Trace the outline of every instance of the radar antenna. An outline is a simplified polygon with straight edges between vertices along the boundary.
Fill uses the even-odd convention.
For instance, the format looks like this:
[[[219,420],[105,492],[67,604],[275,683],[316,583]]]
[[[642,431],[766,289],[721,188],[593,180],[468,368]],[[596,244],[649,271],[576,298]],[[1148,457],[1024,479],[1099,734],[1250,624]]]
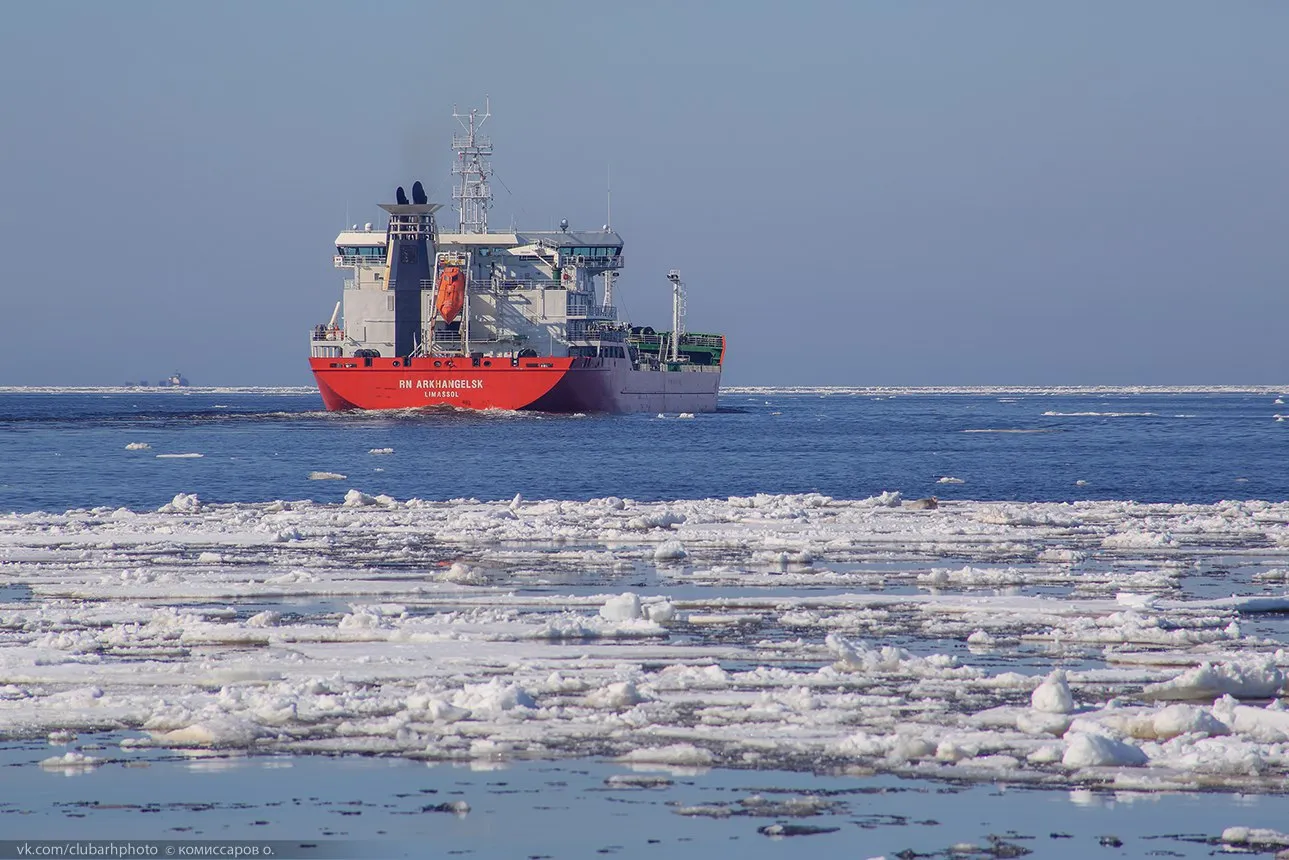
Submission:
[[[459,213],[458,233],[488,233],[487,214],[492,205],[493,197],[488,181],[493,172],[488,159],[493,153],[491,139],[478,133],[483,124],[490,118],[490,102],[486,95],[483,114],[472,108],[468,114],[461,114],[454,105],[454,115],[466,133],[453,135],[452,147],[458,156],[452,170],[453,175],[461,177],[460,184],[453,188],[452,195]]]

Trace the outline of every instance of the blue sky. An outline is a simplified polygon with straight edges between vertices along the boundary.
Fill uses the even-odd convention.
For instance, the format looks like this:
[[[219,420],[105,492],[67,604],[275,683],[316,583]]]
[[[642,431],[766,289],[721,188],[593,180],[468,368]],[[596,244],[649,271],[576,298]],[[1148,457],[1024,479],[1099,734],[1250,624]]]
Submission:
[[[306,329],[330,315],[343,275],[330,267],[331,240],[344,223],[372,220],[395,186],[421,177],[437,200],[449,196],[453,108],[492,102],[497,226],[598,228],[604,221],[606,168],[612,170],[614,226],[626,237],[628,265],[618,293],[636,323],[667,323],[666,270],[679,267],[690,287],[689,328],[728,334],[727,384],[1079,384],[1284,382],[1289,300],[1289,5],[1281,2],[728,2],[447,4],[418,2],[14,3],[0,32],[0,233],[6,258],[0,384],[110,384],[182,370],[197,384],[308,384]]]

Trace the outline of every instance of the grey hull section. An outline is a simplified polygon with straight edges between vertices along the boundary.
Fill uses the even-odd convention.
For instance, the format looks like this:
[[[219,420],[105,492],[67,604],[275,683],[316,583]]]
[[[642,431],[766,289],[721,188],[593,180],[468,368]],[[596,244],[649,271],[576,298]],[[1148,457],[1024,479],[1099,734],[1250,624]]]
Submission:
[[[683,413],[715,412],[717,408],[720,371],[667,372],[631,370],[628,366],[591,369],[576,368],[569,371],[553,389],[525,408],[533,411],[603,413]]]

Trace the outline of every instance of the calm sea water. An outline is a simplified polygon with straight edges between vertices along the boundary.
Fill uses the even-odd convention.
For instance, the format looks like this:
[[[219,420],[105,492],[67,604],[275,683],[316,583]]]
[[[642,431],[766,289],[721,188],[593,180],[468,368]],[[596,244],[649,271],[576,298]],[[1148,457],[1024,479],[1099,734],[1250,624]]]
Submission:
[[[61,510],[102,505],[153,508],[184,491],[213,502],[301,499],[338,502],[350,487],[401,498],[588,498],[616,495],[646,500],[798,492],[857,498],[895,489],[907,496],[1032,501],[1103,499],[1209,502],[1222,499],[1289,498],[1289,423],[1275,420],[1281,406],[1268,394],[1049,395],[1045,396],[795,394],[768,392],[725,394],[719,413],[686,419],[653,416],[579,417],[444,412],[327,415],[315,393],[214,393],[199,391],[168,393],[0,393],[0,511]],[[343,480],[310,480],[313,472],[341,473]],[[148,443],[147,450],[125,451],[127,443]],[[161,454],[201,454],[201,458],[164,458]],[[387,457],[368,452],[393,448]]]

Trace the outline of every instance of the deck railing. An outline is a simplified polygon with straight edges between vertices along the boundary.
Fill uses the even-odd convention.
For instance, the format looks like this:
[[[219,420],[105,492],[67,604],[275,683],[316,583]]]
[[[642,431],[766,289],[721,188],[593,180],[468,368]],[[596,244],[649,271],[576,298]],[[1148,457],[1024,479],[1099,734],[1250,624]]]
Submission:
[[[684,333],[681,337],[680,345],[682,349],[686,347],[695,347],[718,348],[722,347],[722,338],[718,335],[712,335]],[[664,344],[670,347],[671,341],[670,333],[665,332],[661,334],[632,334],[630,340],[641,345],[655,346]]]
[[[386,256],[382,254],[378,256],[354,255],[335,255],[333,258],[333,265],[337,267],[350,267],[358,265],[373,266],[384,266],[386,263]]]
[[[310,339],[314,342],[330,342],[343,341],[346,337],[343,329],[337,326],[331,326],[319,325],[310,329]]]

